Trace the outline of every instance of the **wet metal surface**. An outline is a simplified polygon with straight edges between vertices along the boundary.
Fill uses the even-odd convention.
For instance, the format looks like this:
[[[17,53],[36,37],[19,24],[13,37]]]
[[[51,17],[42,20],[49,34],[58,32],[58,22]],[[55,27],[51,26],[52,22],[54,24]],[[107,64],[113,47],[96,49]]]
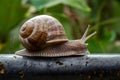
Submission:
[[[23,57],[15,55],[8,54],[10,55],[0,55],[0,80],[21,80],[19,79],[26,80],[41,80],[39,79],[46,80],[51,80],[49,79],[56,80],[61,80],[65,79],[74,80],[81,80],[79,79],[85,80],[83,79],[92,80],[112,80],[120,80],[120,55],[117,54],[113,55],[101,55],[103,54],[97,55],[77,56],[67,57],[52,58],[34,57]],[[48,78],[45,77],[47,76]]]

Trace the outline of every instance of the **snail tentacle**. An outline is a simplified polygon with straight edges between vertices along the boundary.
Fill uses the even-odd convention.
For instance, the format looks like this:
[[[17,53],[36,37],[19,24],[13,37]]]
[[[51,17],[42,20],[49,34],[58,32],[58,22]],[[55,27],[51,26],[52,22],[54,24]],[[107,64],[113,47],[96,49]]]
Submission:
[[[37,16],[30,19],[23,24],[20,30],[20,32],[19,37],[22,44],[22,45],[26,48],[18,51],[17,50],[15,54],[23,56],[29,56],[34,57],[32,56],[40,57],[38,56],[47,57],[58,57],[65,56],[80,55],[84,55],[88,54],[88,51],[87,46],[85,42],[86,41],[96,33],[96,32],[93,33],[87,36],[88,28],[89,30],[89,24],[85,32],[80,40],[68,40],[68,39],[65,32],[64,28],[60,22],[55,18],[51,16],[45,15],[39,15],[41,16]]]
[[[80,40],[80,42],[84,44],[86,41],[94,35],[96,34],[96,31],[91,34],[87,36],[87,34],[90,26],[89,24],[85,32]]]

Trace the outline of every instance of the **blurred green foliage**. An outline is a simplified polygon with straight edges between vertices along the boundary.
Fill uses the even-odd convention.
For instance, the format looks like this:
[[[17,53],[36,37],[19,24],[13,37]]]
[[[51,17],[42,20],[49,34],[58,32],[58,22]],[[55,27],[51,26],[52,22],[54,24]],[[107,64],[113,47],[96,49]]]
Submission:
[[[0,49],[0,53],[14,53],[15,51],[20,49],[23,48],[19,40],[18,35],[20,26],[28,19],[36,15],[46,14],[49,15],[56,17],[63,25],[67,34],[67,37],[70,39],[80,39],[84,32],[88,24],[92,25],[91,26],[91,27],[88,34],[89,34],[94,31],[97,31],[97,34],[86,42],[89,43],[88,48],[90,52],[94,53],[98,52],[96,53],[103,52],[101,53],[107,52],[111,53],[116,52],[120,52],[120,6],[120,0],[13,0],[1,0],[0,3]]]

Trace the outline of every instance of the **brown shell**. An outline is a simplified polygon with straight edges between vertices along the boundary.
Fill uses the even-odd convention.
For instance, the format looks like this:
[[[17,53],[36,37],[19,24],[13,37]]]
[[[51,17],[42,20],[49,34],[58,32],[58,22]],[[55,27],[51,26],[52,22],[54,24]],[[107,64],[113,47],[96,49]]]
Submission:
[[[80,55],[84,55],[88,53],[88,51],[87,46],[85,42],[91,37],[95,34],[97,33],[95,32],[87,36],[87,31],[88,33],[89,25],[85,32],[81,38],[82,39],[76,40],[68,40],[65,33],[64,29],[60,22],[54,18],[50,16],[44,15],[40,15],[42,16],[37,16],[31,19],[24,23],[20,30],[20,39],[23,45],[26,49],[23,49],[16,52],[15,54],[23,56],[40,57],[58,57],[65,56]]]
[[[19,36],[22,43],[25,48],[29,50],[39,50],[51,45],[60,43],[68,41],[68,40],[65,33],[64,29],[61,23],[56,19],[50,16],[46,15],[39,15],[41,16],[37,16],[30,19],[23,24],[20,30],[20,34]]]

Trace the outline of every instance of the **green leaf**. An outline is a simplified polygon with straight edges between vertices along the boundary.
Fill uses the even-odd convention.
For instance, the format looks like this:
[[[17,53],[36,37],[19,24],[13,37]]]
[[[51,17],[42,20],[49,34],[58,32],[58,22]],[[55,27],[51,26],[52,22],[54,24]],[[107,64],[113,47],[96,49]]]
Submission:
[[[87,5],[85,0],[62,0],[62,3],[72,7],[74,8],[81,9],[79,10],[90,12],[91,10]]]
[[[0,39],[1,41],[4,37],[5,40],[11,30],[15,27],[16,27],[17,23],[18,25],[24,17],[25,11],[26,13],[27,8],[23,7],[21,3],[21,0],[14,0],[16,1],[10,0],[0,0],[0,11],[1,9],[0,16]]]
[[[13,53],[18,50],[21,49],[21,45],[19,44],[21,44],[19,40],[19,35],[18,37],[19,33],[19,27],[17,27],[12,30],[11,31],[8,38],[7,42],[3,44],[5,45],[3,47],[0,51],[0,53]]]
[[[104,50],[102,46],[99,41],[100,40],[95,39],[92,39],[88,40],[87,44],[88,42],[88,49],[90,52],[91,53],[99,53],[104,52]]]
[[[44,8],[49,8],[55,6],[59,4],[62,4],[70,6],[74,8],[80,9],[80,10],[89,12],[90,11],[91,11],[89,7],[87,5],[85,0],[31,0],[31,3],[39,10],[43,9]]]
[[[34,6],[39,10],[43,9],[45,6],[50,0],[30,0],[33,6]]]
[[[112,9],[113,7],[112,11],[113,17],[117,18],[116,19],[116,23],[115,21],[113,25],[112,23],[112,29],[117,32],[120,33],[120,2],[117,0],[113,0],[112,2],[113,6]]]

